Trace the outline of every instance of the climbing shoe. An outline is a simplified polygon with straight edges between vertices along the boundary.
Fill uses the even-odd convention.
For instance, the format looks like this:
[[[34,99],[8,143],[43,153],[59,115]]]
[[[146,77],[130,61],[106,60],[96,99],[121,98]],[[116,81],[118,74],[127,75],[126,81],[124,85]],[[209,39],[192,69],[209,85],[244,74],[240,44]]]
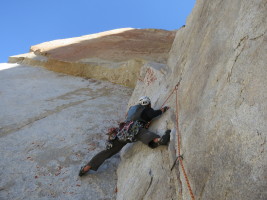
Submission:
[[[90,169],[91,167],[87,165],[86,165],[82,167],[81,168],[79,172],[79,175],[80,177],[87,173]],[[84,169],[87,167],[89,167],[89,170],[85,171]]]
[[[170,139],[170,134],[171,130],[166,130],[164,135],[163,135],[159,141],[159,145],[167,145],[169,143]]]

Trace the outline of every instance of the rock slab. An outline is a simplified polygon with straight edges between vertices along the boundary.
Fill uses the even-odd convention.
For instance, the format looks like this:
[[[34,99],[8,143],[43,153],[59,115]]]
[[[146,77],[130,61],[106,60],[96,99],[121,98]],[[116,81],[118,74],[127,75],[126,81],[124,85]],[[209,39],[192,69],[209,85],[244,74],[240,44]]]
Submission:
[[[238,199],[247,200],[255,199],[262,200],[267,199],[267,156],[266,152],[267,146],[267,70],[266,66],[267,60],[266,54],[267,50],[267,0],[259,0],[251,2],[243,1],[217,0],[203,1],[197,1],[192,13],[188,18],[186,26],[178,30],[166,66],[151,63],[141,70],[140,78],[130,99],[129,106],[137,102],[140,96],[146,95],[151,97],[153,107],[160,108],[165,100],[171,93],[177,83],[181,80],[178,90],[179,128],[181,136],[181,152],[184,158],[184,165],[195,199],[212,200],[234,200]],[[153,169],[155,161],[147,164],[146,150],[142,149],[138,157],[133,159],[124,158],[119,166],[119,174],[118,181],[121,187],[130,187],[126,191],[130,190],[132,180],[149,178],[149,169]],[[176,109],[175,94],[166,103],[172,108],[166,115],[152,123],[151,130],[161,134],[167,128],[175,129],[175,115]],[[191,199],[187,184],[180,165],[175,183],[176,197],[172,192],[171,199]],[[140,175],[132,170],[132,179],[122,177],[129,169],[129,163],[133,163],[141,169]],[[170,190],[165,185],[172,185],[165,182],[160,193],[156,188],[150,187],[149,194],[162,193],[168,194]],[[164,173],[170,180],[175,177],[170,173],[166,174],[166,162],[162,162],[163,169],[155,172],[155,174]],[[136,198],[140,199],[139,189],[130,194],[136,194]],[[143,197],[147,199],[161,199],[148,197],[147,193]],[[159,154],[155,159],[163,160]],[[118,194],[118,197],[123,197],[123,194]],[[172,164],[167,162],[167,166]],[[147,186],[148,182],[143,187]]]
[[[117,180],[116,171],[120,156],[115,156],[104,163],[97,172],[93,172],[81,178],[77,176],[81,166],[85,164],[98,152],[105,149],[106,129],[123,119],[128,100],[133,90],[106,82],[69,76],[49,71],[39,67],[32,67],[15,64],[0,64],[0,94],[1,98],[0,109],[1,114],[0,119],[0,199],[73,199],[77,200],[88,199],[92,200],[99,199],[116,199],[115,191]]]

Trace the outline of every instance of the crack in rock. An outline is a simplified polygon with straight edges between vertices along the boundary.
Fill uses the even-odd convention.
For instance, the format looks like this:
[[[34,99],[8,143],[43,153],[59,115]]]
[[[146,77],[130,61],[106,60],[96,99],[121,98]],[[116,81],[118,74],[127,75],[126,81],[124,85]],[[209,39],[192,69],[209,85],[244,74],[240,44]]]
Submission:
[[[253,38],[248,39],[250,40],[256,40],[261,37],[264,36],[267,31],[266,31],[260,35]]]
[[[241,38],[237,46],[234,50],[235,51],[240,47],[244,40],[245,40],[249,37],[247,36],[243,36],[245,37]]]
[[[19,131],[20,130],[27,126],[32,124],[35,122],[45,118],[56,113],[61,112],[61,111],[70,107],[75,106],[82,103],[86,101],[87,100],[80,100],[82,101],[73,102],[68,104],[64,104],[60,106],[58,106],[53,110],[49,110],[43,113],[36,117],[29,118],[28,120],[18,124],[12,124],[5,127],[2,127],[0,130],[0,138],[13,132]]]
[[[243,51],[245,47],[245,45],[242,45],[244,43],[248,38],[248,36],[246,36],[242,38],[235,49],[234,50],[234,51],[238,50],[240,46],[241,46],[242,44],[241,50],[236,54],[238,55],[236,55],[231,68],[230,71],[229,73],[228,71],[228,75],[227,79],[229,83],[231,81],[231,77],[232,75],[233,69],[239,57]]]
[[[151,169],[149,170],[150,182],[146,191],[144,195],[144,197],[145,197],[151,186],[153,181],[153,177]]]

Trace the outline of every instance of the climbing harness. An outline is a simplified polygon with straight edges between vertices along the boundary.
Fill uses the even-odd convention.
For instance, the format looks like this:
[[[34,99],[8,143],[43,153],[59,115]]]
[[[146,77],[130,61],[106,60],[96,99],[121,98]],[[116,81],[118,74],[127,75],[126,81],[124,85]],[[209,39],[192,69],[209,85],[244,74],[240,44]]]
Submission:
[[[124,126],[118,131],[117,137],[120,141],[125,142],[134,142],[136,141],[136,137],[135,137],[138,133],[140,128],[144,127],[143,126],[143,124],[141,122],[137,121],[129,121],[131,122],[126,122]]]
[[[140,129],[144,127],[143,123],[142,123],[138,121],[129,121],[127,122],[122,122],[119,124],[119,128],[111,128],[109,129],[107,134],[109,137],[105,144],[106,146],[106,150],[111,149],[113,146],[115,138],[122,142],[134,142],[136,141],[136,137],[135,137],[138,133]]]
[[[178,163],[181,165],[182,171],[185,178],[188,189],[192,200],[196,200],[195,199],[190,183],[184,167],[183,160],[183,155],[181,155],[181,135],[179,130],[179,126],[178,103],[178,90],[181,80],[181,78],[178,83],[175,86],[175,87],[170,94],[163,103],[162,108],[165,104],[174,93],[175,91],[176,95],[176,131],[178,145],[177,152],[178,155],[171,169],[172,170],[175,166],[177,162],[178,161],[179,161]]]

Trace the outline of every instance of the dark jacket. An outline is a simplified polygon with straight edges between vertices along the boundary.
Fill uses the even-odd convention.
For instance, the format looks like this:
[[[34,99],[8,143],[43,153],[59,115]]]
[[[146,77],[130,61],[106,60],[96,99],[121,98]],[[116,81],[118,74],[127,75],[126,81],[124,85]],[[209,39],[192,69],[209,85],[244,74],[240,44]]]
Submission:
[[[146,121],[146,123],[150,122],[151,120],[157,117],[162,114],[162,111],[160,110],[155,110],[152,108],[150,107],[152,106],[144,106],[146,107],[141,114],[141,118],[145,121]]]

